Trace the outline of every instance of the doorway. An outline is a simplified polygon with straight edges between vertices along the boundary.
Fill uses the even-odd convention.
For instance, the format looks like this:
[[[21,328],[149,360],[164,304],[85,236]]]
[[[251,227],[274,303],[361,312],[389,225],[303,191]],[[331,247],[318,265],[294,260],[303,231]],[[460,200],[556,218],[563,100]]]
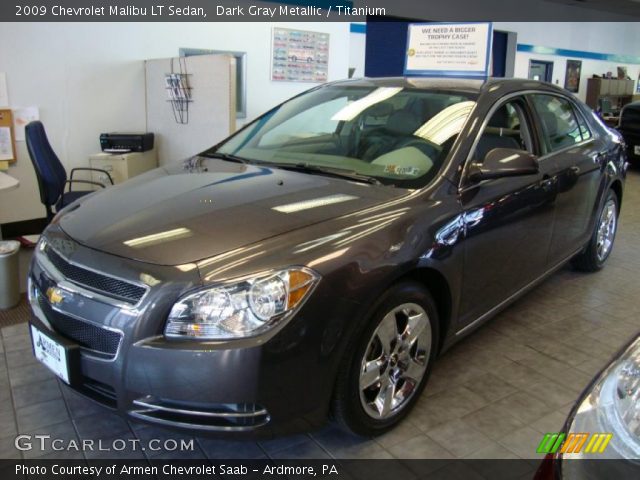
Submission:
[[[530,60],[529,67],[529,73],[528,78],[534,80],[542,81],[552,83],[553,73],[553,62],[544,61],[536,60]]]

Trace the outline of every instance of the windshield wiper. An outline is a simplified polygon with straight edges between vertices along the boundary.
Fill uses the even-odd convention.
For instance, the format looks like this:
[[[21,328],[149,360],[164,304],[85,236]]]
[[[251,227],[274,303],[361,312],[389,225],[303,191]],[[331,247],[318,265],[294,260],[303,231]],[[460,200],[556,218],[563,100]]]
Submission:
[[[237,163],[247,164],[252,163],[248,159],[241,157],[235,155],[217,152],[207,152],[200,155],[208,158],[215,158]]]
[[[357,173],[357,172],[340,169],[335,169],[326,167],[322,167],[305,163],[290,164],[288,163],[264,163],[267,165],[286,170],[312,174],[317,174],[346,179],[354,181],[376,185],[383,185],[380,181],[373,177]]]

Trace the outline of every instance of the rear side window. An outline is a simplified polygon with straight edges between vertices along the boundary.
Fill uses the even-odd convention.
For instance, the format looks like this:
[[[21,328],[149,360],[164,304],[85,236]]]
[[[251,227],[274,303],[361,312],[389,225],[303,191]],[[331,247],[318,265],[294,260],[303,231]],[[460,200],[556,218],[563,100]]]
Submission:
[[[586,136],[591,136],[586,124],[581,127],[578,123],[572,104],[567,100],[557,96],[540,94],[532,96],[534,107],[542,124],[544,139],[548,153],[562,149],[583,141],[583,130]]]
[[[581,112],[576,108],[576,116],[579,126],[583,142],[584,141],[592,138],[592,134],[590,128]]]

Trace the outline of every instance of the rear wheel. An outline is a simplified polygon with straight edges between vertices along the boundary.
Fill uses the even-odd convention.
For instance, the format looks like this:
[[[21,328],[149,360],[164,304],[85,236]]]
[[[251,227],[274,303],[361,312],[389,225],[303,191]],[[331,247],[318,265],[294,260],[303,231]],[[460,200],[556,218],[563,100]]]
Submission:
[[[371,436],[381,434],[395,426],[409,413],[426,384],[436,352],[438,333],[438,316],[432,296],[420,285],[415,283],[402,283],[389,290],[384,296],[365,331],[349,350],[355,352],[344,363],[338,376],[333,404],[334,415],[341,425],[354,433]]]
[[[587,272],[594,272],[599,270],[603,267],[611,252],[612,251],[618,224],[618,214],[619,208],[617,196],[611,189],[608,193],[603,206],[600,212],[593,234],[589,243],[583,252],[574,258],[572,262],[574,267],[579,270]]]

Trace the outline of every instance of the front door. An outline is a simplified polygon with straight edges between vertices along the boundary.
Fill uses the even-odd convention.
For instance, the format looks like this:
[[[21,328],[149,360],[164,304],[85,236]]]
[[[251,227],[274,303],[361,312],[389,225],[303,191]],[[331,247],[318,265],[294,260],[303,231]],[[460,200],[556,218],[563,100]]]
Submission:
[[[459,331],[485,314],[545,272],[554,219],[554,204],[556,183],[552,175],[555,166],[550,162],[540,162],[539,174],[486,180],[473,184],[463,185],[459,198],[465,217],[466,233],[464,243],[464,268],[461,297]],[[539,147],[531,122],[531,112],[523,97],[518,97],[499,106],[491,115],[478,140],[472,160],[481,163],[487,153],[496,148],[511,148],[537,154]]]

